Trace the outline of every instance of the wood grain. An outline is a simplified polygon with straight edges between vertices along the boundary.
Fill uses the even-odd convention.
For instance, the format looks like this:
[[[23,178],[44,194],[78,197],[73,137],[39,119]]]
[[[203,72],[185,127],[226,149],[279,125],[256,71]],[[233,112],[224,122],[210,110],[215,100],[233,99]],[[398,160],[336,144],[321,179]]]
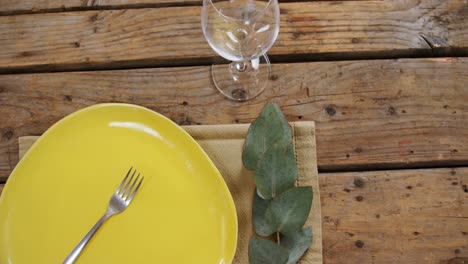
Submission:
[[[181,125],[203,124],[249,123],[256,118],[267,100],[278,103],[290,121],[305,120],[316,120],[318,163],[320,171],[364,170],[429,166],[468,165],[468,90],[465,86],[468,82],[468,58],[439,58],[362,61],[324,62],[273,65],[272,86],[253,101],[238,103],[225,99],[210,82],[210,67],[161,68],[132,70],[10,75],[0,75],[0,178],[5,179],[17,162],[18,151],[17,138],[21,136],[39,135],[61,118],[77,110],[97,103],[110,102],[122,102],[138,104],[159,112]]]
[[[0,72],[73,70],[84,69],[112,69],[124,67],[207,64],[220,59],[210,48],[203,36],[200,23],[200,6],[195,6],[177,7],[89,11],[9,16],[0,16]],[[281,30],[277,41],[269,53],[274,61],[288,61],[333,58],[346,58],[412,56],[422,55],[429,56],[435,53],[452,54],[468,54],[468,6],[464,0],[430,0],[424,1],[409,0],[405,1],[325,1],[302,3],[281,3]]]
[[[41,13],[80,10],[105,9],[141,8],[148,7],[179,6],[198,5],[202,5],[203,0],[37,0],[33,1],[25,0],[0,0],[0,15],[22,14],[33,13]],[[283,0],[280,2],[296,2],[307,1],[307,0]],[[368,0],[353,0],[356,1],[370,1]],[[310,0],[313,1],[322,1],[320,0]],[[352,0],[343,0],[347,2]],[[341,1],[339,0],[331,0],[334,1]]]
[[[358,263],[404,263],[411,264],[422,263],[429,264],[468,263],[468,168],[455,168],[453,169],[434,169],[323,174],[319,176],[322,201],[322,217],[324,264]]]
[[[136,8],[152,7],[175,6],[201,5],[203,1],[199,0],[40,0],[30,1],[24,0],[20,1],[10,0],[0,0],[0,15],[24,14],[33,13],[61,12],[68,11],[102,9],[113,9]]]

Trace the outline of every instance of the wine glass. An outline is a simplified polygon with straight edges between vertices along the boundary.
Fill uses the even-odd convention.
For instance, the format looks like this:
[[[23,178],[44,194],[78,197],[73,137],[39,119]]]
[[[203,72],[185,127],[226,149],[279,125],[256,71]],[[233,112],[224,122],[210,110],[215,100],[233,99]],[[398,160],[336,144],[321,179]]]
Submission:
[[[278,35],[280,21],[278,0],[203,0],[202,15],[202,27],[204,35],[212,49],[221,56],[228,60],[233,61],[228,65],[212,65],[212,77],[215,85],[220,92],[230,99],[241,101],[252,99],[263,91],[268,84],[270,78],[271,66],[266,53],[273,45]]]

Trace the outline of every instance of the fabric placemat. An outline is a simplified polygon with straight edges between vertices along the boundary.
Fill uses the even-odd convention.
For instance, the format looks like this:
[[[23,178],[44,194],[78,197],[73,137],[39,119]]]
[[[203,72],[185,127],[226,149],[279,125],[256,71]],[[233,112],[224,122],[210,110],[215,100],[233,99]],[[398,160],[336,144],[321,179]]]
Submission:
[[[182,126],[200,145],[208,155],[221,173],[233,197],[236,206],[239,227],[237,251],[233,263],[248,263],[248,243],[253,233],[252,218],[252,202],[254,190],[253,172],[244,168],[241,157],[244,143],[249,124],[237,124],[235,125],[210,125],[188,126]],[[312,209],[305,226],[312,226],[313,234],[313,243],[299,263],[304,264],[315,264],[322,263],[322,242],[320,201],[316,153],[315,128],[314,122],[291,122],[296,159],[299,171],[297,186],[312,186],[314,195]],[[19,137],[19,153],[20,159],[38,138],[37,136]]]

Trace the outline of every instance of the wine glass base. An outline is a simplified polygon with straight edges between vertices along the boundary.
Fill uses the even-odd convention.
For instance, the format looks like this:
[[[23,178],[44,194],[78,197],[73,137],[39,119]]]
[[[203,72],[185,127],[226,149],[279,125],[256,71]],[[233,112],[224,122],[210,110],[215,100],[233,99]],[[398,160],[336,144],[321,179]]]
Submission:
[[[212,65],[212,76],[215,86],[223,95],[232,100],[239,101],[245,101],[253,98],[259,95],[268,86],[271,70],[271,66],[267,55],[265,54],[259,58],[248,62],[233,62],[227,65]]]

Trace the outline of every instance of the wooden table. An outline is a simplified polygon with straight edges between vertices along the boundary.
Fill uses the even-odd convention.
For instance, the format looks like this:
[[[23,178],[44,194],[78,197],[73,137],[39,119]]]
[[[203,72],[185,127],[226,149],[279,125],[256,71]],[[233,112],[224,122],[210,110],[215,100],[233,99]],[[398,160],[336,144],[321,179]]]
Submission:
[[[18,136],[39,135],[54,123],[69,113],[90,105],[103,102],[127,102],[141,105],[162,113],[179,124],[206,124],[247,123],[253,120],[268,100],[279,104],[290,121],[313,120],[317,123],[318,158],[322,201],[324,263],[468,263],[468,57],[468,1],[459,0],[302,1],[298,2],[281,1],[281,32],[275,45],[269,53],[274,64],[271,87],[253,101],[239,103],[227,100],[215,89],[210,80],[210,63],[221,60],[209,47],[202,34],[200,24],[200,0],[0,0],[0,183],[5,181],[18,160]]]

